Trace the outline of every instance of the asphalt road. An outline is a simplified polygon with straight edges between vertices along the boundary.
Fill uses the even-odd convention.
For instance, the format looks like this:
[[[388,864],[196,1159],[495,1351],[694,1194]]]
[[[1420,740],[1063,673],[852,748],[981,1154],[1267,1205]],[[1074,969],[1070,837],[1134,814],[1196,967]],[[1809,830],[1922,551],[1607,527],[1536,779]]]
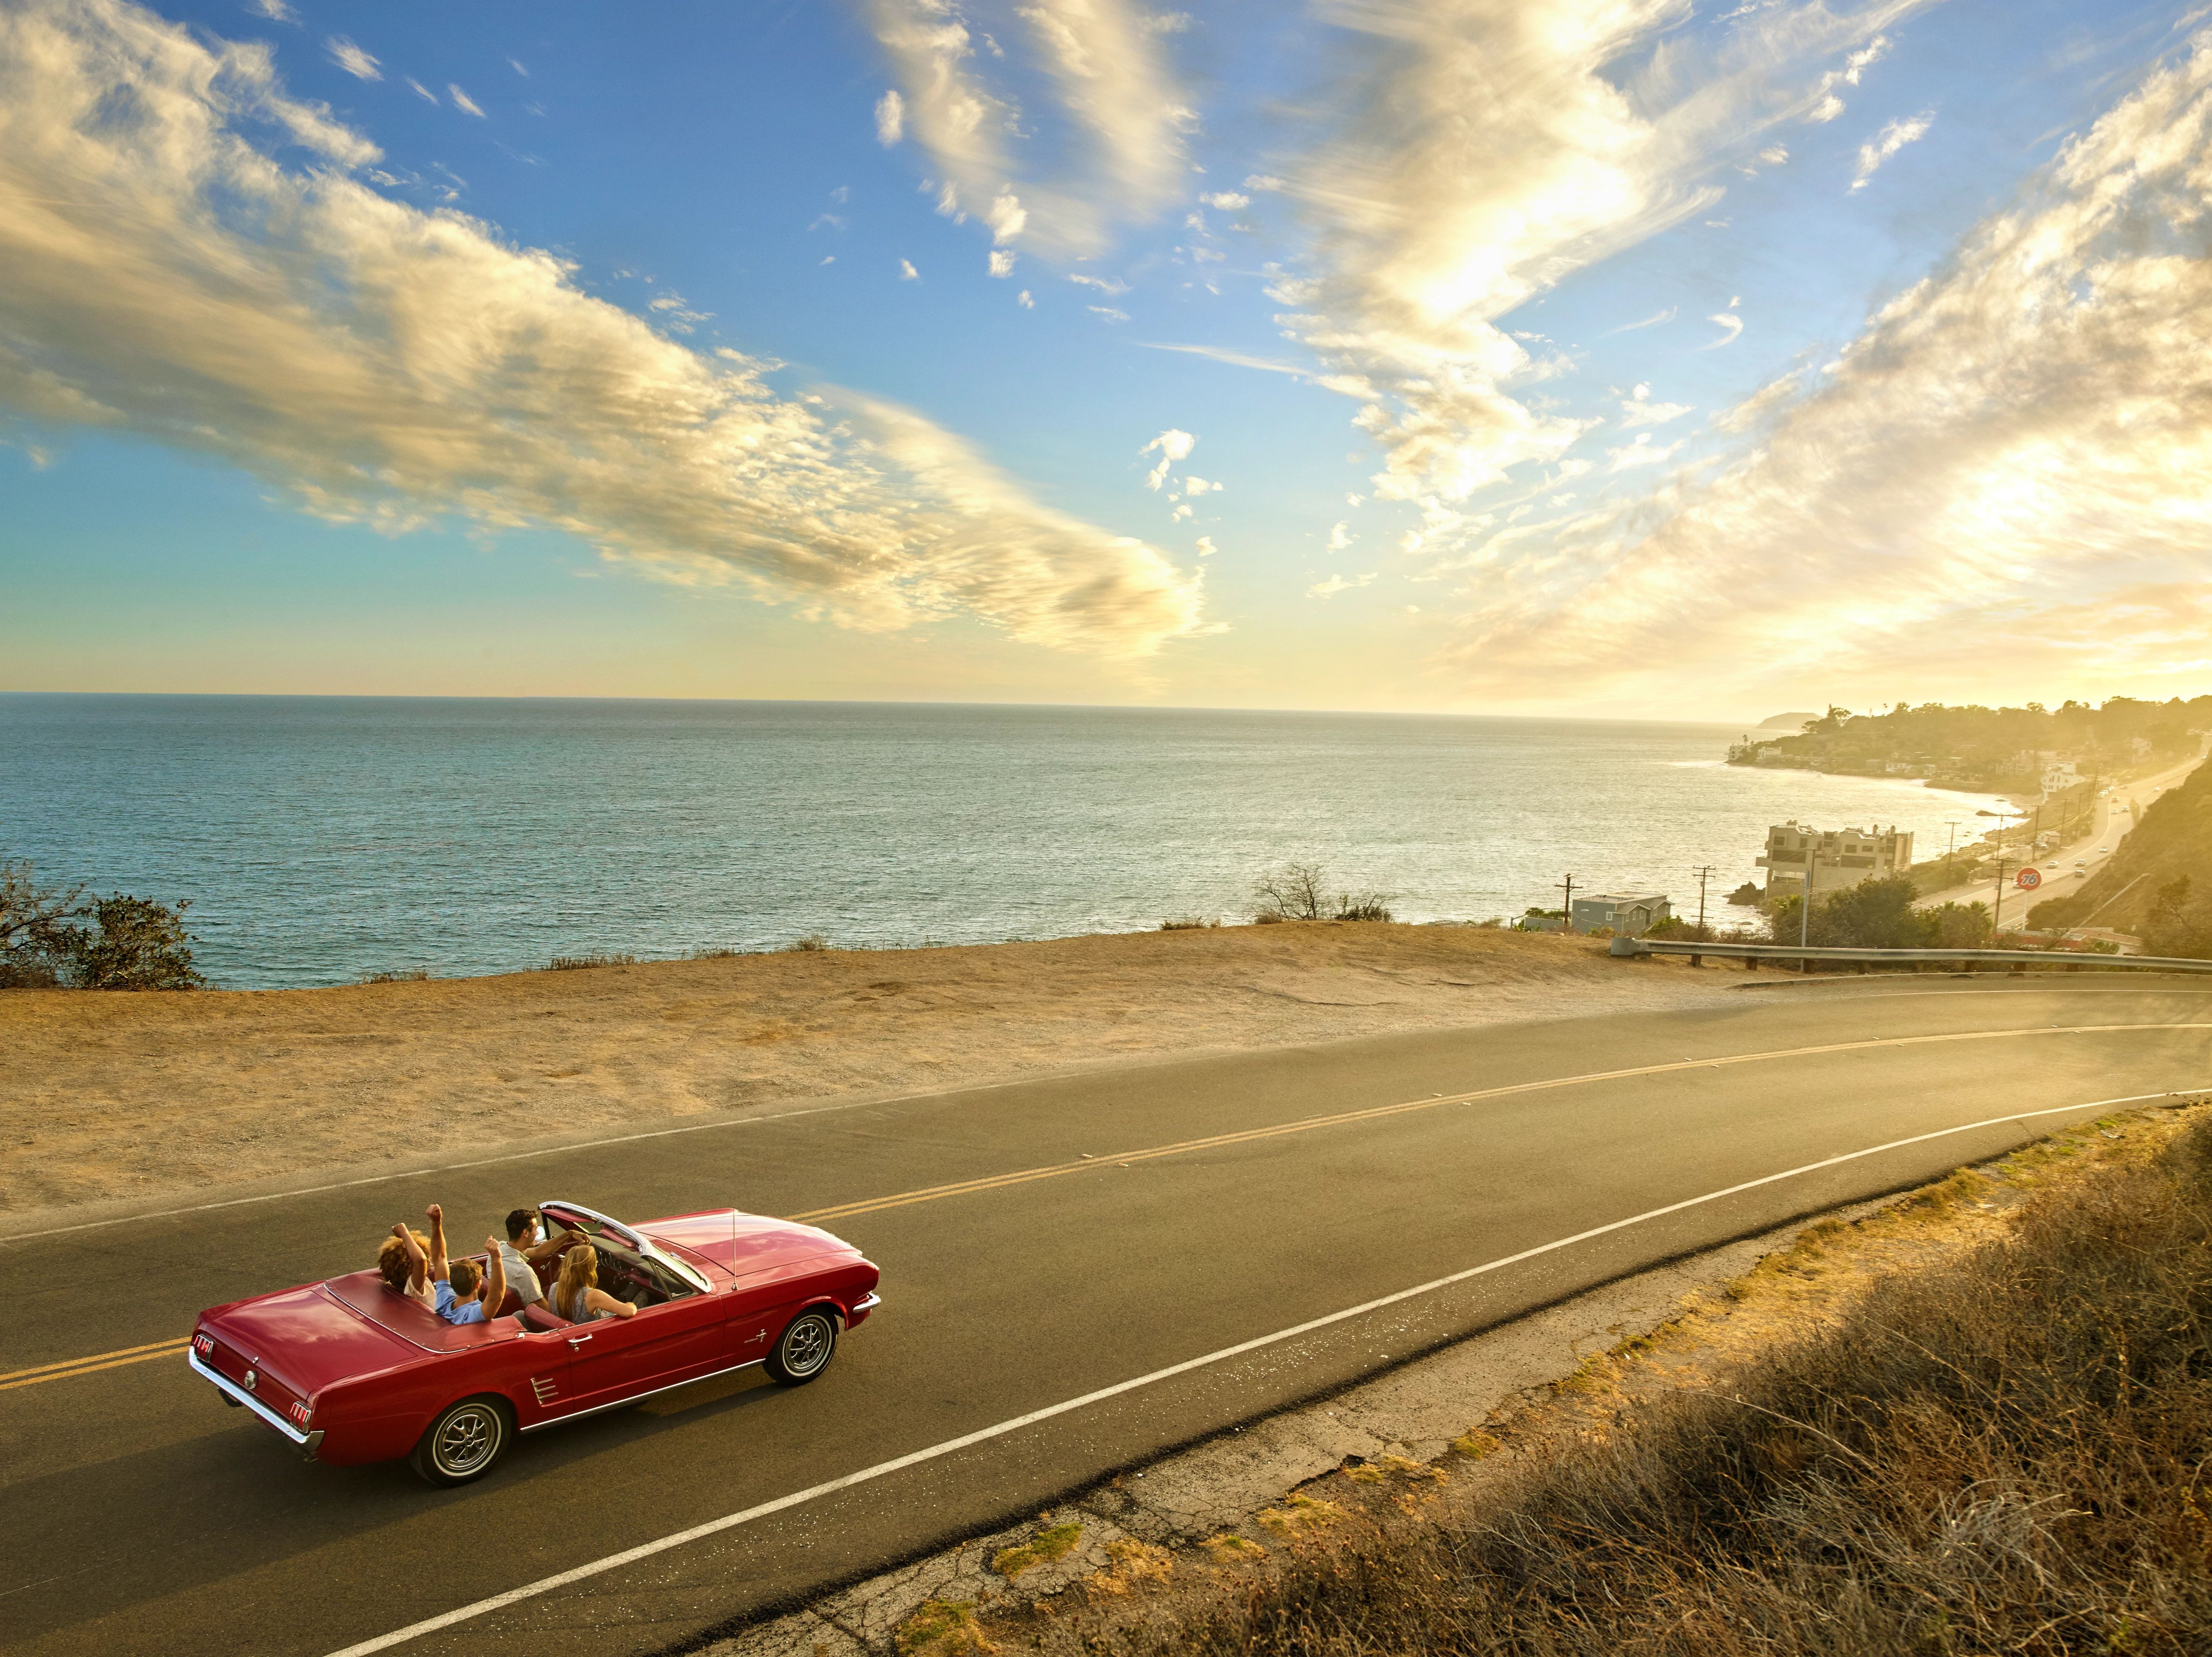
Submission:
[[[1510,1026],[1184,1062],[859,1106],[3,1244],[14,1301],[0,1355],[0,1460],[10,1544],[0,1556],[0,1642],[10,1654],[325,1654],[907,1453],[1453,1273],[1789,1169],[1963,1124],[2212,1082],[2212,988],[2160,982],[1875,979],[1751,990],[1719,1010]],[[783,1215],[847,1209],[831,1225],[882,1265],[884,1305],[816,1386],[786,1392],[749,1373],[525,1441],[486,1483],[433,1492],[398,1465],[346,1470],[305,1465],[164,1351],[141,1362],[128,1350],[181,1337],[200,1307],[359,1267],[389,1223],[440,1199],[464,1236],[480,1235],[515,1203],[562,1196],[633,1219],[726,1203]],[[1065,1490],[1626,1271],[1989,1155],[2072,1119],[2062,1114],[1995,1124],[1796,1176],[1627,1225],[1440,1289],[1124,1392],[406,1642],[406,1654],[644,1653],[1035,1510]],[[929,1188],[976,1179],[986,1189],[933,1196]]]

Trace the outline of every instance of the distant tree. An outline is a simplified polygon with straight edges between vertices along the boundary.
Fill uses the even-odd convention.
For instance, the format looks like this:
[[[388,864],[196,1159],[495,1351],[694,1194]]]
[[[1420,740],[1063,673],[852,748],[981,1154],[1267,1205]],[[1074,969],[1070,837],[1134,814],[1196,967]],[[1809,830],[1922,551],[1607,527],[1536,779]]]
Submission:
[[[28,862],[0,862],[0,987],[60,987],[112,990],[189,990],[204,987],[207,980],[193,967],[192,938],[183,923],[190,899],[171,906],[121,893],[94,900],[85,898],[83,886],[40,888]]]
[[[151,900],[118,893],[94,903],[92,916],[96,929],[79,932],[71,959],[70,978],[78,988],[100,990],[183,990],[206,988],[206,978],[193,968],[192,935],[185,929],[183,916],[191,900],[181,900],[173,909]]]
[[[2144,953],[2159,956],[2212,959],[2212,905],[2196,899],[2191,877],[2185,873],[2159,886],[2143,927]]]
[[[0,988],[49,987],[57,984],[70,957],[75,929],[70,924],[89,913],[82,885],[65,888],[39,886],[32,863],[26,861],[0,861]]]
[[[1252,890],[1262,915],[1271,914],[1280,919],[1312,921],[1323,918],[1322,871],[1316,866],[1295,862],[1287,865],[1281,872],[1264,876],[1255,881]]]
[[[1916,885],[1909,876],[1898,875],[1869,880],[1817,897],[1802,941],[1813,947],[1987,947],[1992,937],[1990,913],[1984,905],[1947,903],[1933,910],[1915,910]],[[1780,899],[1771,908],[1771,940],[1782,945],[1799,942],[1802,899],[1794,895]]]
[[[1327,894],[1323,873],[1318,866],[1291,862],[1278,874],[1264,876],[1254,883],[1253,894],[1260,905],[1255,918],[1261,923],[1323,920],[1389,922],[1393,917],[1389,905],[1394,894],[1373,892],[1357,893],[1340,892],[1333,900]]]
[[[1912,906],[1917,893],[1914,882],[1905,875],[1869,880],[1832,893],[1818,902],[1814,913],[1814,930],[1830,935],[1822,941],[1859,947],[1911,947],[1924,946],[1929,928]]]
[[[1991,917],[1986,906],[1978,901],[1963,905],[1952,901],[1921,913],[1923,920],[1933,923],[1928,942],[1934,947],[1947,948],[1978,948],[1989,947],[1994,937]]]

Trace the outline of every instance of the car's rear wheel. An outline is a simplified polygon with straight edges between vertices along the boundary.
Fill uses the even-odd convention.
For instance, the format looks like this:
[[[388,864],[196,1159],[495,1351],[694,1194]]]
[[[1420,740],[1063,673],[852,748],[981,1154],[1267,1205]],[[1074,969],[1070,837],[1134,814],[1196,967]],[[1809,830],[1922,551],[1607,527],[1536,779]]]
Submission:
[[[467,1398],[447,1407],[429,1426],[410,1455],[410,1465],[427,1483],[441,1487],[461,1485],[483,1477],[500,1459],[514,1435],[511,1415],[502,1401],[490,1398]]]
[[[838,1337],[838,1321],[834,1313],[819,1307],[803,1311],[782,1332],[764,1363],[771,1380],[784,1386],[801,1386],[818,1377],[828,1367],[834,1355]]]

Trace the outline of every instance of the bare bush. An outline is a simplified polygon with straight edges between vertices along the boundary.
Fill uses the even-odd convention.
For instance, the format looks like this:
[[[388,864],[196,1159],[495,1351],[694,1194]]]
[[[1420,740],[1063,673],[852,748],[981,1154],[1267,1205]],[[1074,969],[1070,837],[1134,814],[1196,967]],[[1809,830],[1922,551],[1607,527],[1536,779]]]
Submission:
[[[637,964],[639,958],[631,953],[589,953],[573,956],[555,956],[550,960],[547,970],[555,972],[592,969],[614,966],[625,966]]]
[[[1395,894],[1370,892],[1356,894],[1341,891],[1332,899],[1328,893],[1323,871],[1316,865],[1292,862],[1279,872],[1256,880],[1251,891],[1259,905],[1254,920],[1262,924],[1291,921],[1390,921],[1393,916],[1388,906]]]
[[[427,968],[419,966],[415,968],[372,972],[363,975],[360,982],[364,984],[374,984],[427,981],[432,977]]]
[[[824,935],[817,932],[805,935],[795,939],[783,947],[787,952],[813,952],[827,950],[831,946]]]
[[[1210,929],[1220,929],[1222,923],[1220,917],[1204,917],[1194,916],[1168,918],[1160,923],[1159,930],[1165,931]]]

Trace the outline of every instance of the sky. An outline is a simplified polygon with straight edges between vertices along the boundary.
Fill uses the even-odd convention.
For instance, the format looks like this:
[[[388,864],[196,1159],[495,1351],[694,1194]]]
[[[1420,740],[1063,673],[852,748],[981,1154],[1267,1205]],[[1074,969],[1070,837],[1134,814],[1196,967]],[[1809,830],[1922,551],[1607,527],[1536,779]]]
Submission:
[[[1718,718],[1817,706],[2198,694],[2212,687],[2212,7],[2097,0],[1224,0],[1171,10],[1109,0],[672,0],[647,8],[498,0],[431,9],[333,0],[0,0],[0,690],[716,697],[1114,704]]]

